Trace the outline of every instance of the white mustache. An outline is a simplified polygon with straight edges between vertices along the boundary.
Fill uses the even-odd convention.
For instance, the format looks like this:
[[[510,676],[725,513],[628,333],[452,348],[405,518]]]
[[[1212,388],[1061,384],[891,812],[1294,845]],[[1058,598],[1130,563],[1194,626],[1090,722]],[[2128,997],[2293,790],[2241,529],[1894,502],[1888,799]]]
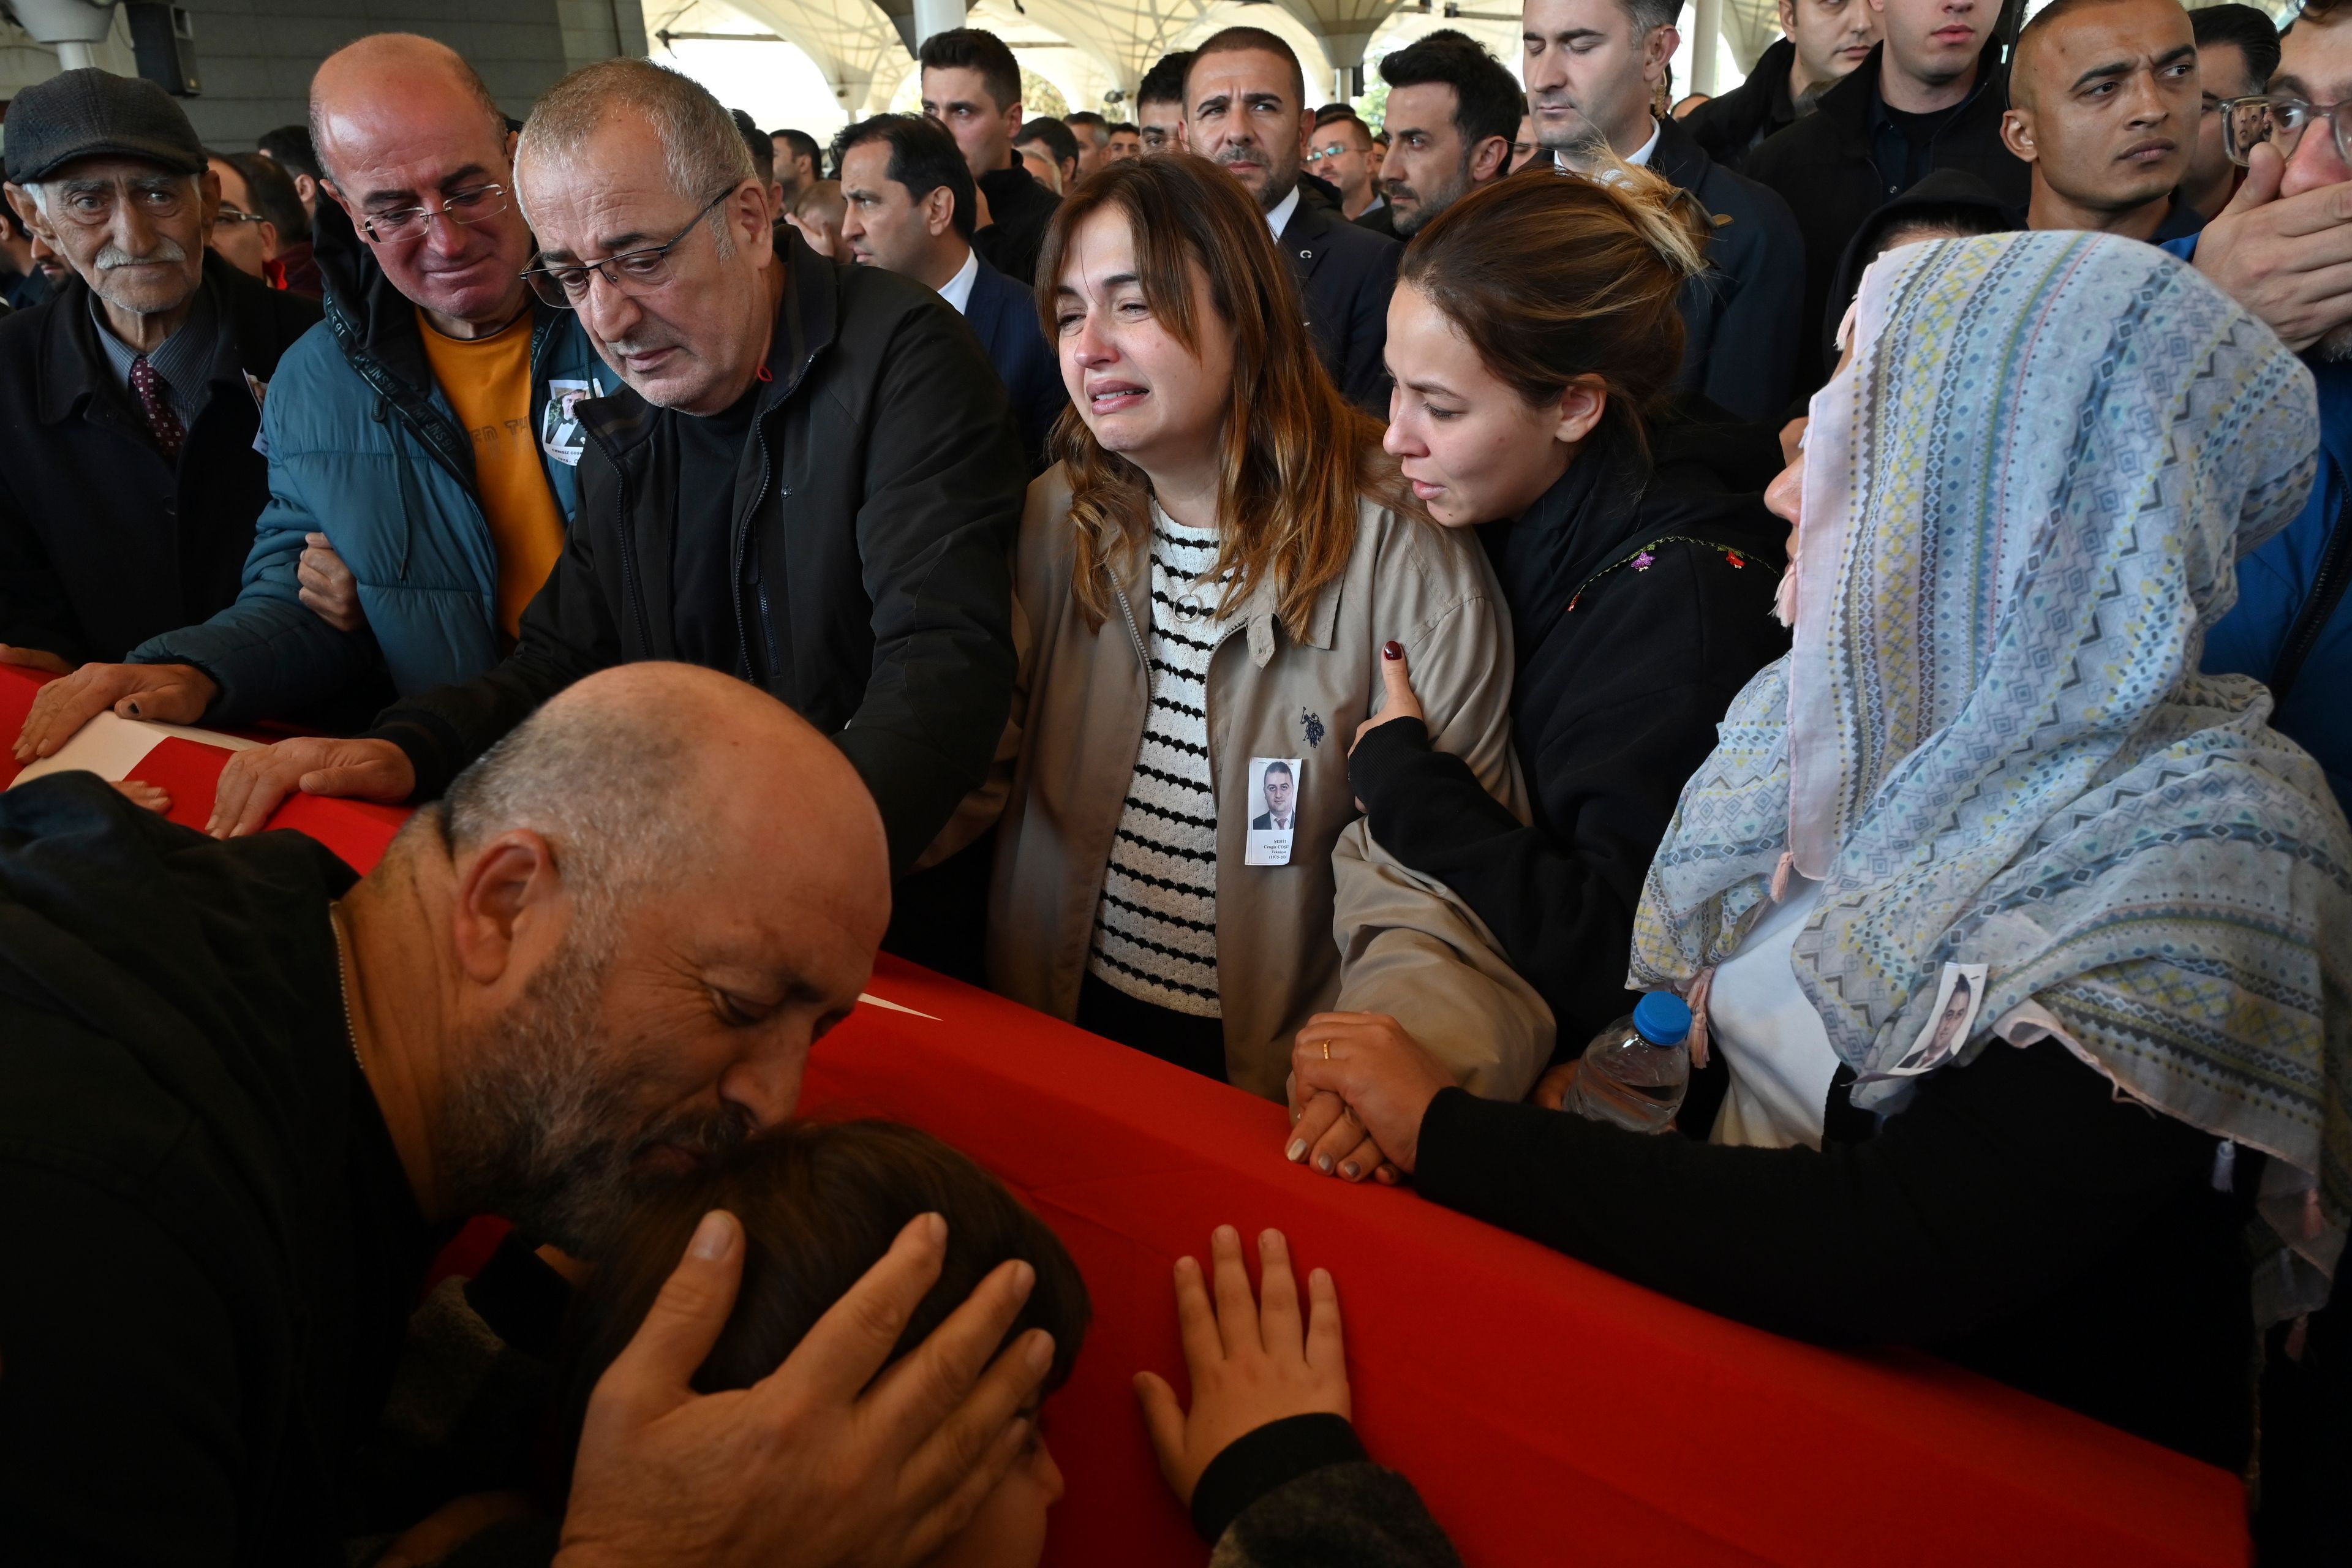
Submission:
[[[144,255],[136,255],[110,243],[99,252],[94,261],[95,267],[102,272],[130,266],[169,264],[186,260],[186,251],[176,241],[165,237],[158,237],[153,250]]]

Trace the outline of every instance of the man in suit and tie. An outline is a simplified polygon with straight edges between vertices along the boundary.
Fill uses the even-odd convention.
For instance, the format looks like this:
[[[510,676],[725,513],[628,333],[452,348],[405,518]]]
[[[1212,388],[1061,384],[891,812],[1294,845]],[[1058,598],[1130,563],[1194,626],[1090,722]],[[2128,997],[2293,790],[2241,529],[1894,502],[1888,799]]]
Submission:
[[[1300,180],[1314,128],[1314,114],[1306,106],[1303,69],[1288,43],[1265,29],[1236,26],[1212,36],[1195,51],[1186,76],[1184,136],[1189,150],[1219,163],[1255,196],[1301,285],[1310,329],[1328,369],[1349,398],[1384,419],[1388,411],[1389,382],[1383,361],[1387,310],[1402,250],[1396,241],[1349,221],[1337,205]]]
[[[850,259],[915,279],[936,290],[968,321],[1010,393],[1033,473],[1043,471],[1046,434],[1068,400],[1055,356],[1045,338],[1030,288],[993,268],[971,245],[976,204],[971,171],[951,134],[937,121],[919,115],[883,114],[851,125],[835,144],[845,211],[840,232]]]
[[[1280,760],[1267,762],[1264,770],[1262,787],[1267,811],[1251,819],[1252,831],[1293,831],[1295,822],[1295,776],[1288,763]]]

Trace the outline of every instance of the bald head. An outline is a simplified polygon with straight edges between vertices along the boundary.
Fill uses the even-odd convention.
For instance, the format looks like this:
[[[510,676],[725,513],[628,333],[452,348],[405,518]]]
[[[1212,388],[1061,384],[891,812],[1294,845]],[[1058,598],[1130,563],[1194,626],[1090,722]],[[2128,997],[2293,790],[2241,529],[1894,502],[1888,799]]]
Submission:
[[[354,923],[361,962],[359,994],[395,995],[429,1038],[420,1056],[400,1063],[379,1049],[372,1083],[418,1081],[428,1212],[499,1214],[574,1253],[593,1258],[646,1191],[793,1114],[810,1045],[856,1005],[890,910],[887,851],[878,810],[845,755],[781,702],[723,674],[683,665],[646,663],[609,669],[568,688],[460,776],[437,811],[421,812],[362,889],[394,912]],[[368,939],[387,920],[408,933],[387,943]]]
[[[503,150],[508,137],[506,119],[478,72],[455,50],[435,39],[414,34],[386,33],[363,37],[328,57],[313,78],[310,108],[313,142],[324,172],[332,178],[341,167],[332,149],[336,137],[373,144],[388,126],[395,136],[413,130],[419,121],[436,117],[470,120],[485,140]]]
[[[2002,121],[2003,142],[2033,170],[2029,227],[2099,230],[2149,239],[2163,222],[2172,194],[2186,174],[2199,132],[2200,112],[2196,42],[2188,15],[2175,0],[2054,0],[2021,34],[2011,68],[2011,105]]]
[[[2155,53],[2168,56],[2185,45],[2193,59],[2195,41],[2188,13],[2176,0],[2053,0],[2029,21],[2020,34],[2011,60],[2009,88],[2011,103],[2030,109],[2051,102],[2053,95],[2075,91],[2087,74],[2095,80],[2121,77],[2127,69],[2127,56],[2116,45],[2157,46]]]
[[[503,116],[477,73],[455,51],[434,40],[411,34],[382,34],[361,39],[331,56],[314,75],[310,100],[312,137],[330,195],[349,214],[388,278],[444,334],[467,340],[501,329],[523,310],[527,295],[520,276],[535,247],[512,195],[511,139]]]
[[[887,846],[874,800],[844,754],[785,705],[749,684],[701,667],[646,661],[591,675],[554,698],[456,781],[446,802],[448,845],[461,858],[509,828],[530,828],[547,839],[574,898],[617,920],[625,907],[690,890],[714,896],[732,890],[756,902],[766,892],[806,908],[810,900],[837,912],[853,935],[887,922]]]

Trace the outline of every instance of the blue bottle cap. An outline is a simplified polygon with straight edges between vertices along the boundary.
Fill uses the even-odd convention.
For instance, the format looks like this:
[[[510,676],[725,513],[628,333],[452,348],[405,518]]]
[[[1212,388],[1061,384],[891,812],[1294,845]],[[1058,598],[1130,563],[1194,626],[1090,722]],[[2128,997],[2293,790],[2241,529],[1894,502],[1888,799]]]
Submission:
[[[1692,1013],[1684,999],[1669,991],[1655,991],[1644,994],[1635,1007],[1633,1016],[1635,1029],[1653,1045],[1668,1047],[1681,1045],[1688,1035],[1692,1022]]]

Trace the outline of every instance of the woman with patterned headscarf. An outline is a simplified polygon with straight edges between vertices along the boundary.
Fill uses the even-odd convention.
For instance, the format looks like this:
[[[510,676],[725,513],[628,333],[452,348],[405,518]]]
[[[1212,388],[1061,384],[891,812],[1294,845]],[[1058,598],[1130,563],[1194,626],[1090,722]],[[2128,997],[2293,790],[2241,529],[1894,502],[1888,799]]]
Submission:
[[[2347,1045],[2352,1038],[2352,836],[2317,764],[2268,726],[2269,695],[2251,680],[2198,674],[2203,636],[2234,599],[2234,561],[2296,514],[2312,479],[2318,427],[2310,376],[2271,332],[2192,271],[2140,244],[2082,234],[2036,233],[1932,243],[1894,252],[1864,279],[1848,363],[1812,405],[1793,576],[1794,647],[1739,695],[1650,868],[1633,938],[1632,984],[1684,990],[1731,1067],[1732,1090],[1712,1128],[1654,1139],[1531,1106],[1481,1102],[1435,1083],[1402,1047],[1300,1070],[1307,1087],[1336,1089],[1427,1194],[1726,1315],[1818,1342],[1918,1344],[2170,1446],[2234,1468],[2247,1456],[2254,1327],[2325,1300],[2352,1194]],[[2248,1223],[2266,1242],[2250,1270]]]

